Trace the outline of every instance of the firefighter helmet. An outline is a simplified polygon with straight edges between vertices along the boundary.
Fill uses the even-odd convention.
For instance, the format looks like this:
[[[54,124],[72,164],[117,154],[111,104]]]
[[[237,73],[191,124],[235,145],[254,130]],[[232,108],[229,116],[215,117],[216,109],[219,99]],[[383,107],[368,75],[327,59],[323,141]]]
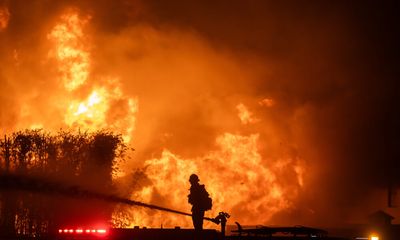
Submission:
[[[189,182],[199,182],[199,179],[197,175],[196,174],[192,174],[189,179]]]

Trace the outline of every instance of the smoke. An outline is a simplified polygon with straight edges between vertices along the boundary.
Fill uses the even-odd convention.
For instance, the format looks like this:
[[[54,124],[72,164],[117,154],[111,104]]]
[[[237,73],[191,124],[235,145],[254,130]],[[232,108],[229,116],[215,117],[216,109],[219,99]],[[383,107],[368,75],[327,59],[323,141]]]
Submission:
[[[184,159],[192,159],[211,155],[220,149],[215,140],[227,132],[249,137],[259,133],[258,151],[264,166],[275,166],[279,159],[289,159],[288,167],[302,162],[302,188],[291,199],[291,205],[263,222],[278,224],[318,223],[322,219],[331,219],[332,223],[346,221],[354,213],[354,206],[365,206],[359,217],[383,206],[379,203],[371,203],[375,189],[384,189],[389,182],[398,187],[400,180],[395,174],[400,169],[396,160],[399,156],[399,115],[395,108],[399,92],[397,80],[399,46],[398,5],[385,3],[346,3],[302,2],[279,3],[267,1],[192,2],[182,1],[2,1],[0,5],[0,85],[0,127],[6,132],[35,125],[51,129],[66,127],[64,101],[72,96],[84,101],[92,88],[110,77],[116,77],[125,97],[114,99],[115,112],[109,111],[108,123],[116,124],[115,119],[124,118],[129,114],[135,115],[135,128],[131,134],[131,143],[137,151],[123,166],[127,173],[148,164],[148,159],[161,159],[164,148]],[[86,29],[91,57],[90,72],[87,85],[71,95],[61,87],[57,63],[49,57],[50,44],[47,36],[67,8],[78,9],[80,16],[92,16]],[[296,174],[275,168],[275,173],[280,185],[297,185]],[[130,99],[138,99],[139,112],[129,113],[126,103]],[[241,119],[244,110],[251,114],[245,125]]]

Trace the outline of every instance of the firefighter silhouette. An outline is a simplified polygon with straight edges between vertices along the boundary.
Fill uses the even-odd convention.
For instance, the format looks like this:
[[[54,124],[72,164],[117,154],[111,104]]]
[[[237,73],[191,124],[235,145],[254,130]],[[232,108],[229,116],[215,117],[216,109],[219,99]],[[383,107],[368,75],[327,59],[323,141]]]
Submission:
[[[192,206],[192,217],[193,223],[195,230],[200,231],[203,229],[203,220],[205,211],[210,210],[212,207],[212,200],[209,196],[208,192],[206,190],[204,185],[200,185],[198,176],[196,174],[192,174],[189,179],[190,185],[191,183],[190,193],[188,196],[188,201]]]

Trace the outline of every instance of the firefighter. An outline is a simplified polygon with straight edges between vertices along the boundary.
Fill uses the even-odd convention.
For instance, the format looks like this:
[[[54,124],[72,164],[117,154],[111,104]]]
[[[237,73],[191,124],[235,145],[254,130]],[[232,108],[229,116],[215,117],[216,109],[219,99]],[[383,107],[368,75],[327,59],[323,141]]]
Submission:
[[[198,176],[196,174],[192,174],[189,179],[190,185],[191,183],[190,193],[188,196],[188,201],[192,206],[192,219],[194,227],[196,231],[201,231],[203,228],[203,220],[205,211],[210,210],[212,207],[212,200],[209,196],[208,192],[206,190],[204,185],[200,185]]]

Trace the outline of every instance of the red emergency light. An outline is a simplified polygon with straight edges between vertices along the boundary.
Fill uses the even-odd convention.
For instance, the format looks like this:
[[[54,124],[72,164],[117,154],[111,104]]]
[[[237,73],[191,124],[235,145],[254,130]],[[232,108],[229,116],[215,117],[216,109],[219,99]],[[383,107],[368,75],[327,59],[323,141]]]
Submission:
[[[107,233],[107,230],[105,229],[88,229],[79,228],[75,229],[59,229],[58,232],[60,234],[98,234],[103,235]]]

